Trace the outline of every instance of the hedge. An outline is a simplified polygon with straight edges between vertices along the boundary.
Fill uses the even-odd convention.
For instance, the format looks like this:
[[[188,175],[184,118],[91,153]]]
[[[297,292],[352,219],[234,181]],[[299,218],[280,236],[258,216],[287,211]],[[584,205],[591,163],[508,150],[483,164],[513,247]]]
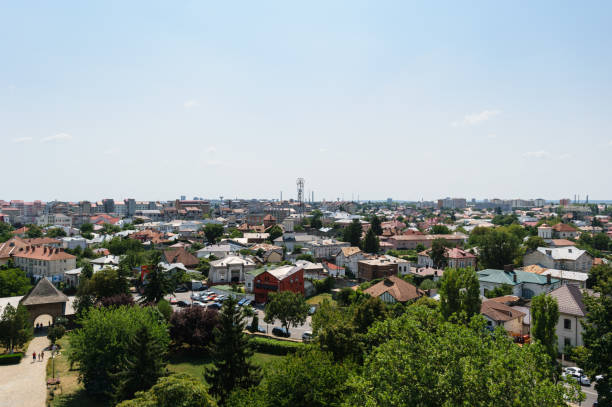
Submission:
[[[0,355],[0,365],[18,364],[19,363],[23,357],[23,353],[19,352],[17,353]]]
[[[283,341],[255,336],[251,340],[251,344],[253,345],[253,349],[257,352],[283,356],[289,353],[293,353],[302,348],[305,344],[298,342]]]

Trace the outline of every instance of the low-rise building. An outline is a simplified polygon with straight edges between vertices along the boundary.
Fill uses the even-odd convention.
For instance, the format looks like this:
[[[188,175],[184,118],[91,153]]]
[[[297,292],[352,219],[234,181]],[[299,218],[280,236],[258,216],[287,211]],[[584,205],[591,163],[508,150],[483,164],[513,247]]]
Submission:
[[[199,258],[207,258],[213,255],[217,258],[222,258],[231,254],[235,253],[232,248],[229,244],[215,244],[204,247],[196,252],[196,256]]]
[[[256,265],[254,261],[246,257],[242,257],[234,255],[230,255],[218,260],[210,262],[209,279],[209,284],[216,284],[239,283],[245,282],[245,274],[250,271],[255,269]]]
[[[382,281],[364,290],[364,293],[376,298],[380,298],[383,302],[391,304],[399,302],[400,303],[405,303],[413,301],[425,295],[424,291],[419,289],[413,285],[396,276],[392,275],[387,277]]]
[[[258,303],[267,303],[270,293],[275,293],[285,291],[290,291],[296,293],[304,294],[304,270],[300,267],[291,265],[287,265],[272,269],[267,270],[257,275],[254,279],[254,285],[255,301]]]
[[[419,244],[427,248],[431,248],[432,242],[436,239],[444,239],[452,245],[461,245],[467,242],[467,235],[460,233],[455,233],[453,234],[427,235],[412,234],[410,235],[397,235],[389,237],[387,241],[392,244],[394,250],[411,250],[416,249]]]
[[[481,303],[481,308],[480,313],[485,317],[488,326],[494,328],[501,325],[508,333],[519,336],[523,334],[523,320],[526,314],[503,303],[490,299],[492,300],[486,300]]]
[[[65,271],[76,268],[76,257],[63,251],[62,249],[43,246],[26,246],[28,247],[18,249],[12,256],[16,266],[26,272],[26,275],[36,278],[50,277],[58,281],[62,279]]]
[[[335,264],[341,267],[347,268],[353,273],[357,273],[358,269],[358,261],[365,259],[365,253],[361,251],[360,247],[350,247],[342,247],[336,256]]]
[[[542,275],[551,275],[551,277],[555,278],[560,280],[562,285],[575,285],[581,288],[586,288],[586,282],[588,278],[588,273],[564,270],[552,269],[545,268],[538,265],[533,265],[529,266],[523,267],[524,272],[525,271]]]
[[[342,248],[350,247],[350,243],[346,242],[339,241],[334,239],[325,239],[321,240],[317,240],[304,243],[304,248],[308,250],[316,259],[331,259],[335,257]]]
[[[398,263],[391,261],[383,257],[381,258],[369,259],[365,259],[358,262],[357,278],[361,280],[369,280],[386,277],[398,274]]]
[[[558,351],[563,353],[566,347],[583,346],[583,328],[581,322],[587,315],[587,311],[583,299],[583,295],[587,290],[578,287],[574,285],[563,285],[563,286],[551,292],[549,295],[556,299],[559,307],[559,318],[556,329],[556,333],[558,342]],[[591,291],[591,295],[596,294]]]
[[[579,249],[573,246],[567,247],[559,247],[555,248],[539,247],[535,250],[525,255],[523,259],[523,265],[528,266],[536,264],[546,268],[573,271],[578,271],[588,273],[593,265],[593,257],[585,250]]]
[[[445,251],[446,266],[452,268],[463,268],[467,267],[476,268],[476,256],[471,252],[458,248],[446,248]],[[417,263],[418,267],[434,267],[433,261],[429,254],[432,249],[428,249],[419,253],[418,254],[418,261]]]
[[[542,293],[547,293],[561,286],[561,281],[549,275],[541,275],[520,270],[511,270],[486,269],[477,272],[480,285],[480,290],[481,296],[486,296],[487,292],[504,285],[508,285],[512,287],[512,295],[527,299],[531,298]]]

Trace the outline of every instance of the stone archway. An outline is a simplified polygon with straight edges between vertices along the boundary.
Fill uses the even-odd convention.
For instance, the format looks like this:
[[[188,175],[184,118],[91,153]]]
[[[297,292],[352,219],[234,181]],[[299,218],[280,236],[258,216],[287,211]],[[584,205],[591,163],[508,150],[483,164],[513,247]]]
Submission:
[[[58,317],[65,315],[66,305],[68,298],[65,294],[61,293],[50,281],[43,277],[30,292],[20,300],[20,304],[26,307],[30,314],[30,318],[32,325],[39,316],[47,314],[51,316],[54,321]]]

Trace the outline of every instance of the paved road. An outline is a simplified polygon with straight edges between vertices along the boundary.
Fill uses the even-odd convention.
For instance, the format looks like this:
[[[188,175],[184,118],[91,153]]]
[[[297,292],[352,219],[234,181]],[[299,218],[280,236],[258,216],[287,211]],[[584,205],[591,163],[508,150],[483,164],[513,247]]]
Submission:
[[[0,407],[44,407],[46,399],[46,364],[50,354],[49,350],[45,352],[45,359],[42,361],[33,361],[32,354],[34,352],[38,353],[50,345],[45,333],[35,337],[30,343],[26,355],[18,365],[0,366]]]
[[[293,328],[290,328],[290,337],[296,339],[302,339],[302,334],[306,331],[311,331],[311,317],[309,316],[305,324],[301,326]],[[267,324],[263,321],[265,314],[263,311],[263,307],[257,307],[256,310],[258,314],[259,322],[259,326],[267,330],[268,334],[272,334],[273,327],[281,327],[281,324],[277,321],[273,324]],[[179,301],[181,300],[190,303],[192,302],[191,297],[192,291],[181,293],[175,293],[174,295]],[[214,291],[214,287],[211,287],[211,290]],[[249,324],[251,323],[251,319],[249,319]],[[165,298],[169,299],[170,295]],[[175,309],[179,309],[177,306]]]

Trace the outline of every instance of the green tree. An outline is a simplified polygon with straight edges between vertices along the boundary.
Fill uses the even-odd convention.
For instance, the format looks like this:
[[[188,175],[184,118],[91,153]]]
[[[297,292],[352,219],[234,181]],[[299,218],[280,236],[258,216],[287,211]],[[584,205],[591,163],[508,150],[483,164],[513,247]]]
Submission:
[[[602,375],[602,379],[595,382],[595,388],[598,393],[598,406],[612,406],[612,275],[608,274],[606,278],[600,278],[594,288],[597,295],[584,295],[584,302],[586,306],[587,314],[582,324],[584,329],[583,335],[584,345],[587,351],[584,359],[581,365],[589,376]]]
[[[450,230],[447,226],[443,225],[433,225],[431,228],[431,234],[450,234],[451,232]]]
[[[27,294],[31,287],[30,280],[23,271],[17,268],[12,268],[4,270],[0,270],[0,297],[4,297],[21,296]]]
[[[81,274],[80,278],[91,279],[93,276],[93,266],[89,261],[85,261],[87,262],[84,262],[82,267]]]
[[[370,326],[377,321],[384,320],[387,316],[387,310],[385,304],[378,298],[368,298],[368,299],[357,305],[354,313],[353,323],[358,333],[366,333]]]
[[[83,233],[88,234],[93,232],[93,224],[89,223],[86,222],[81,225],[80,228],[81,233]]]
[[[608,250],[610,245],[610,239],[607,234],[602,233],[598,233],[593,236],[593,240],[592,244],[595,249],[600,250]]]
[[[556,298],[545,294],[541,294],[533,297],[531,305],[532,331],[531,331],[533,338],[539,341],[545,348],[553,363],[556,363],[557,351],[557,343],[556,328],[559,317],[559,310]]]
[[[4,242],[12,238],[12,234],[11,233],[13,229],[13,227],[9,224],[5,222],[1,221],[0,222],[0,243]]]
[[[167,273],[163,271],[160,265],[161,259],[160,255],[157,254],[151,258],[152,262],[149,273],[146,275],[144,284],[143,293],[141,300],[142,303],[157,303],[163,299],[164,295],[171,293],[173,289],[171,280]]]
[[[358,218],[353,220],[351,224],[345,228],[343,235],[343,240],[350,243],[352,247],[353,246],[359,246],[360,244],[362,232],[362,226]]]
[[[48,331],[48,333],[47,338],[50,340],[51,344],[55,344],[57,341],[63,337],[65,333],[65,329],[63,325],[56,324],[55,326],[51,327]]]
[[[29,238],[39,238],[43,236],[43,234],[42,230],[39,226],[32,224],[28,224],[30,225],[27,225],[26,237]]]
[[[443,269],[447,266],[446,250],[447,252],[448,241],[442,238],[437,238],[432,242],[432,246],[429,252],[429,256],[432,260],[434,267],[439,269]]]
[[[379,236],[383,234],[383,232],[380,219],[378,216],[374,215],[371,220],[371,228],[377,236]]]
[[[47,231],[46,236],[49,237],[54,238],[63,237],[67,236],[66,232],[61,228],[52,228],[48,230]]]
[[[532,407],[562,405],[577,398],[579,390],[578,384],[568,385],[554,381],[554,371],[540,344],[519,347],[508,339],[506,332],[500,329],[491,334],[487,332],[484,318],[478,315],[467,325],[452,323],[440,320],[436,310],[420,306],[411,306],[400,317],[388,319],[373,326],[368,333],[373,347],[371,352],[367,353],[363,368],[354,372],[349,379],[344,406],[385,406],[389,407],[428,406],[478,406],[513,407],[518,405]]]
[[[269,236],[270,241],[274,241],[277,238],[283,235],[283,231],[279,225],[274,225],[268,230]]]
[[[92,395],[111,397],[113,389],[118,389],[121,381],[126,378],[120,376],[120,372],[128,371],[129,367],[127,362],[135,351],[134,344],[135,338],[144,326],[147,330],[149,343],[155,343],[156,348],[164,351],[151,356],[162,358],[170,342],[167,323],[157,310],[153,307],[120,306],[112,307],[91,308],[85,317],[81,319],[82,328],[73,331],[69,337],[71,349],[69,356],[69,361],[79,363],[79,376],[87,392]]]
[[[167,321],[170,321],[173,311],[173,309],[170,303],[164,299],[161,299],[157,304],[157,308]]]
[[[514,235],[506,231],[498,229],[492,229],[486,233],[480,245],[480,256],[479,260],[484,268],[503,269],[504,265],[513,264],[519,254],[520,240]]]
[[[157,383],[149,390],[145,392],[137,392],[134,399],[121,402],[117,407],[216,407],[217,405],[213,398],[209,395],[207,387],[202,382],[187,374],[182,373],[160,378]]]
[[[127,280],[119,275],[118,271],[107,267],[105,267],[93,275],[89,281],[90,293],[94,295],[98,299],[105,297],[110,297],[115,295],[129,292],[129,289]]]
[[[513,293],[513,288],[511,285],[507,284],[502,284],[501,286],[497,286],[492,290],[485,292],[485,296],[488,298],[495,298],[507,295],[512,295]]]
[[[0,320],[0,343],[12,353],[15,347],[19,347],[29,341],[33,336],[33,329],[28,310],[24,306],[20,304],[15,308],[9,302],[5,307]]]
[[[380,250],[380,243],[378,238],[374,232],[374,231],[371,227],[366,234],[362,245],[366,253],[370,253],[375,254]]]
[[[123,370],[117,373],[118,384],[115,389],[115,400],[119,401],[134,397],[135,393],[139,391],[145,391],[152,387],[165,372],[165,358],[167,343],[161,341],[152,331],[150,325],[142,324],[138,328],[131,339],[128,352],[123,363]]]
[[[592,267],[588,274],[588,278],[586,283],[588,288],[593,288],[600,285],[606,281],[612,279],[612,265],[606,264],[599,264],[601,265],[596,265]]]
[[[335,362],[331,354],[314,349],[310,349],[301,353],[287,356],[285,360],[274,362],[267,366],[265,376],[260,385],[247,391],[240,391],[233,393],[226,405],[234,407],[331,407],[340,406],[345,395],[346,385],[352,366]]]
[[[321,211],[317,210],[312,211],[312,216],[310,220],[310,226],[315,229],[319,229],[323,226],[322,223],[321,219],[322,215]]]
[[[440,309],[445,319],[450,319],[453,315],[466,321],[474,315],[479,314],[481,305],[479,280],[475,271],[469,268],[461,268],[457,269],[446,269],[441,280],[440,293]]]
[[[260,378],[259,368],[250,361],[253,352],[250,342],[250,338],[244,332],[246,325],[246,318],[242,309],[237,306],[236,298],[230,297],[224,302],[219,315],[219,325],[214,331],[215,340],[210,351],[214,363],[212,367],[206,368],[204,374],[206,380],[211,386],[210,391],[223,404],[233,390],[239,388],[248,388],[257,384]]]
[[[534,251],[539,247],[547,247],[546,243],[541,237],[537,236],[530,236],[526,242],[525,241],[525,245],[529,250]]]
[[[223,224],[209,223],[204,227],[204,233],[207,240],[209,244],[215,244],[222,235],[223,237],[224,229]]]
[[[281,292],[270,294],[270,301],[266,304],[264,321],[267,323],[273,323],[275,319],[278,319],[285,328],[289,331],[290,326],[296,327],[305,323],[308,313],[309,308],[303,296],[299,293],[294,293],[290,291],[281,291]]]

